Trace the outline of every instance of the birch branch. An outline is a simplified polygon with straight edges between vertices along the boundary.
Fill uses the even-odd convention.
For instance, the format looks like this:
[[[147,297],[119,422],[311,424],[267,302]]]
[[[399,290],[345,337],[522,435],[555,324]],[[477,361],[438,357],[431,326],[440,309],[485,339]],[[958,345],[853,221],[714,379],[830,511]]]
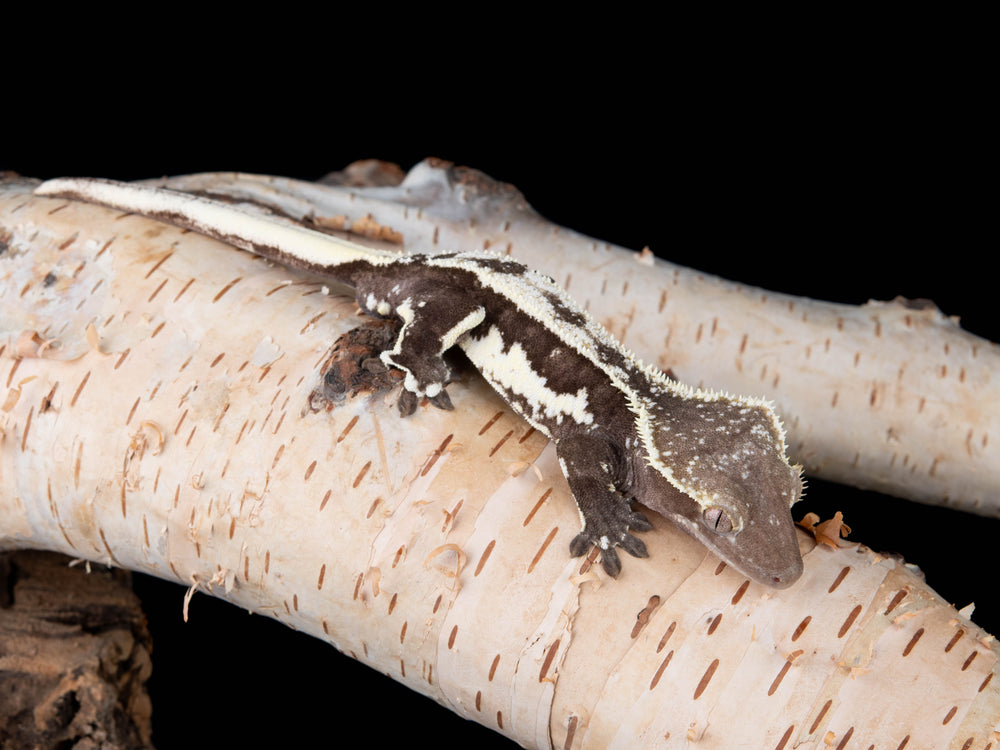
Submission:
[[[778,593],[748,582],[663,521],[645,536],[651,559],[628,561],[618,582],[565,553],[579,521],[549,445],[513,415],[474,374],[452,388],[455,413],[422,410],[413,420],[398,420],[391,397],[357,398],[315,413],[309,399],[331,342],[358,323],[350,297],[324,295],[323,282],[267,265],[252,256],[164,225],[89,205],[33,198],[28,183],[11,182],[0,193],[0,312],[0,383],[0,548],[43,548],[150,573],[214,594],[316,636],[454,710],[533,748],[737,747],[818,748],[861,742],[881,747],[981,747],[994,740],[1000,721],[1000,684],[995,641],[930,590],[901,563],[856,544],[818,547],[803,531],[804,576],[796,586]],[[618,280],[620,265],[638,261],[597,247]],[[572,279],[576,293],[591,288],[582,272]],[[624,331],[635,343],[645,340],[635,324]]]
[[[558,280],[592,314],[642,358],[674,373],[685,383],[773,399],[788,428],[791,453],[810,475],[932,504],[941,504],[988,516],[1000,515],[1000,383],[992,374],[1000,370],[998,345],[966,332],[926,301],[873,302],[860,307],[809,300],[734,283],[590,238],[550,223],[534,212],[518,192],[477,172],[430,160],[417,165],[398,185],[385,185],[401,176],[382,165],[360,165],[332,177],[333,186],[248,174],[204,174],[156,182],[174,187],[263,202],[297,218],[307,218],[321,226],[342,228],[414,250],[491,248],[504,250]]]

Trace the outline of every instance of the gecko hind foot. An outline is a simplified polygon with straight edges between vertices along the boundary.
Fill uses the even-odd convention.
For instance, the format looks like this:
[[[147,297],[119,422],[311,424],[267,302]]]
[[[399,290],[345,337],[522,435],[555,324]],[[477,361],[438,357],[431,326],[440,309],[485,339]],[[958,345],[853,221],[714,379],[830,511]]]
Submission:
[[[376,393],[389,391],[399,383],[401,375],[387,368],[380,359],[380,354],[391,341],[399,326],[391,321],[370,321],[343,334],[335,341],[321,370],[321,381],[310,397],[310,405],[314,410],[328,408],[360,393]]]
[[[390,371],[388,367],[384,364],[378,356],[364,358],[361,363],[361,368],[373,374],[384,374]]]

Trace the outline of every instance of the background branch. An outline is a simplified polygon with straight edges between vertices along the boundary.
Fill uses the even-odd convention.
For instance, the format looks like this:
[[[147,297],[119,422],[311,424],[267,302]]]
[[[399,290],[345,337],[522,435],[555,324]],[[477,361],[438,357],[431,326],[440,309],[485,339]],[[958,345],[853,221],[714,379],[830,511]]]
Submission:
[[[123,330],[116,330],[114,326],[111,326],[108,331],[104,335],[110,338],[107,340],[114,340],[116,335],[120,336],[121,340],[114,341],[114,343],[119,349],[129,341],[128,336]],[[226,585],[227,574],[223,571],[216,571],[222,574],[218,581],[214,581],[215,576],[213,575],[209,582],[218,585]],[[182,318],[177,321],[171,321],[175,325],[179,325],[183,328],[184,325],[192,323],[190,321],[186,321]],[[36,432],[41,429],[40,425],[36,425]],[[86,356],[90,356],[94,352],[91,352]],[[155,436],[156,430],[152,430]],[[685,608],[685,611],[690,611],[689,609]],[[93,343],[88,340],[88,344]],[[125,517],[126,513],[121,514]],[[199,275],[199,279],[203,277]],[[675,539],[674,543],[678,543]],[[907,587],[911,586],[907,583]],[[140,454],[140,461],[142,457]],[[195,489],[199,489],[196,486]],[[125,506],[123,503],[123,509]],[[585,632],[582,629],[581,632]],[[197,538],[197,533],[195,535]]]

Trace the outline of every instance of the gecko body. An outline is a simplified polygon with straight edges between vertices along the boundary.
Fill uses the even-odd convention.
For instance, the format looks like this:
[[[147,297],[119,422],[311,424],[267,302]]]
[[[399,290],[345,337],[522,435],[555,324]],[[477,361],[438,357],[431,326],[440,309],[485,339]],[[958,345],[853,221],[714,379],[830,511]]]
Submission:
[[[783,426],[767,401],[693,389],[640,362],[549,278],[505,256],[483,251],[434,254],[397,254],[366,247],[238,205],[169,190],[103,180],[61,179],[43,183],[36,194],[83,200],[162,220],[221,240],[290,267],[318,273],[354,288],[360,308],[371,315],[398,318],[403,324],[393,347],[380,355],[384,365],[404,373],[400,410],[406,416],[423,396],[440,408],[452,408],[446,389],[450,373],[442,354],[457,345],[513,410],[551,440],[579,510],[582,528],[569,547],[575,557],[599,546],[604,570],[615,577],[621,570],[617,546],[637,557],[647,557],[646,545],[632,533],[651,529],[648,519],[631,508],[635,500],[669,519],[746,575],[773,587],[787,587],[802,574],[802,562],[789,508],[801,495],[800,469],[787,461]]]

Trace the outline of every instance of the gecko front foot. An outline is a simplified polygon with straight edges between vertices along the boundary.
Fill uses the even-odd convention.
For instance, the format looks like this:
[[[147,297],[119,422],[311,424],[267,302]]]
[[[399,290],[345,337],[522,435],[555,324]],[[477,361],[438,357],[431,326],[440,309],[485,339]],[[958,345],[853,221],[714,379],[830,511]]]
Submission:
[[[621,570],[621,563],[615,547],[620,547],[634,557],[648,557],[645,544],[631,533],[651,530],[652,526],[645,516],[631,509],[631,499],[623,482],[627,473],[622,466],[620,456],[610,442],[595,435],[583,434],[557,440],[557,453],[561,467],[576,500],[583,524],[582,530],[570,543],[570,552],[575,558],[584,555],[595,545],[601,550],[602,566],[610,577],[617,577]]]
[[[573,557],[584,556],[595,544],[601,551],[601,559],[602,567],[609,576],[617,578],[621,570],[621,562],[615,547],[620,547],[634,557],[649,557],[645,543],[631,533],[652,530],[652,525],[644,515],[631,510],[627,501],[623,500],[607,508],[611,513],[592,513],[585,517],[585,527],[570,543],[570,552]]]
[[[399,407],[401,416],[408,416],[414,412],[419,398],[425,396],[436,407],[445,410],[452,410],[453,406],[445,388],[451,378],[451,371],[441,355],[425,357],[406,356],[394,351],[383,351],[380,358],[384,365],[404,373],[403,393],[400,398]]]
[[[420,397],[412,391],[408,390],[404,387],[397,403],[398,409],[401,417],[407,417],[412,415],[416,410]],[[428,397],[428,401],[437,408],[444,410],[450,411],[454,409],[453,405],[446,391],[443,388],[439,393],[432,397]]]

